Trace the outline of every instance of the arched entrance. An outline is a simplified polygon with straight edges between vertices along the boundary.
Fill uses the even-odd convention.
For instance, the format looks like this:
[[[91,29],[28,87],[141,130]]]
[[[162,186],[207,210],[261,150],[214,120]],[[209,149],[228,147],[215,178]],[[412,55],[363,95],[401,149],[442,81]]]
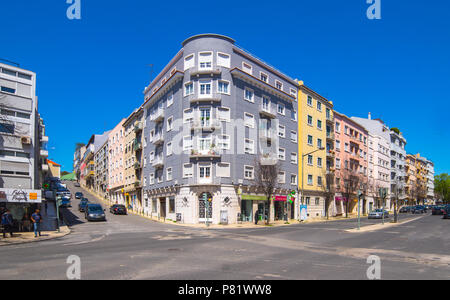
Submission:
[[[204,192],[206,193],[201,193],[199,197],[199,222],[212,222],[212,196],[210,193]]]

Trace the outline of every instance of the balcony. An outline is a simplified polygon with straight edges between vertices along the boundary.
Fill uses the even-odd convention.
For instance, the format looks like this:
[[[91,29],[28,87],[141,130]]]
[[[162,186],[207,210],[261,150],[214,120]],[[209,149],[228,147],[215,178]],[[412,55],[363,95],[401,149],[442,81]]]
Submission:
[[[160,132],[156,134],[155,135],[152,140],[152,143],[156,145],[163,143],[164,143],[164,134],[161,132]]]
[[[326,117],[326,121],[334,124],[334,116],[330,115],[327,115]]]
[[[206,150],[196,150],[192,149],[190,155],[191,158],[220,158],[221,156],[217,150],[213,148],[212,149]]]
[[[335,156],[335,151],[333,150],[328,150],[330,151],[326,151],[326,156],[330,158],[334,158]]]
[[[201,118],[197,119],[196,119],[190,123],[190,125],[191,129],[196,130],[210,131],[214,131],[216,129],[220,129],[222,125],[220,121],[216,119],[206,118],[207,119]]]
[[[158,156],[154,158],[152,162],[152,166],[155,168],[159,168],[164,166],[164,160],[163,156]]]
[[[139,121],[137,121],[134,126],[134,132],[137,133],[142,131],[143,129],[143,123]]]
[[[137,170],[141,168],[141,163],[139,162],[135,162],[133,165],[134,169]]]
[[[49,165],[47,164],[42,164],[41,166],[41,170],[44,172],[48,172],[49,170]]]
[[[133,144],[133,149],[136,153],[136,151],[141,151],[142,149],[142,143],[136,140],[135,140]]]
[[[221,75],[222,72],[220,68],[201,68],[197,67],[190,71],[190,75],[193,76],[205,75],[216,76]]]
[[[260,158],[261,165],[275,165],[279,160],[278,155],[274,153],[263,153]]]
[[[334,132],[327,132],[326,134],[326,138],[330,140],[335,140],[335,137]]]
[[[48,150],[41,149],[40,152],[40,156],[43,157],[48,157],[49,155]]]
[[[211,177],[195,178],[191,178],[188,180],[188,184],[192,186],[193,186],[202,185],[200,186],[209,185],[221,185],[221,177],[213,177],[209,176]]]
[[[48,144],[49,138],[48,136],[41,136],[40,141],[44,143],[47,142]]]
[[[164,110],[162,109],[158,109],[157,111],[152,114],[150,120],[151,118],[151,121],[155,122],[159,122],[163,120],[165,116]]]
[[[221,102],[222,99],[221,94],[213,93],[214,94],[206,95],[190,95],[189,98],[190,103],[200,103],[204,102],[209,103]]]
[[[273,131],[269,129],[260,129],[259,131],[259,135],[260,139],[266,140],[270,140],[275,139],[277,138],[277,134]]]
[[[276,118],[276,114],[275,110],[268,107],[261,106],[259,112],[260,114],[272,119],[274,119]]]

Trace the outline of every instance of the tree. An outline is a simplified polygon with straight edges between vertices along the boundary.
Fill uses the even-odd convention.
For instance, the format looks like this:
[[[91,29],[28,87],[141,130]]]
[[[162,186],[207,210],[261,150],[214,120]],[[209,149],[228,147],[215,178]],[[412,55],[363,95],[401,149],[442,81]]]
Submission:
[[[326,172],[323,176],[324,179],[325,177],[326,182],[322,185],[322,189],[325,197],[325,214],[328,220],[329,218],[329,210],[330,206],[334,199],[336,191],[335,176],[334,171],[332,172]]]
[[[434,187],[434,192],[437,197],[444,203],[449,204],[450,202],[450,177],[447,173],[443,173],[435,176]]]
[[[392,197],[394,200],[394,222],[397,223],[398,221],[398,208],[399,210],[398,202],[399,198],[404,194],[404,184],[400,177],[397,176],[391,185],[392,188],[391,193]]]
[[[342,190],[342,194],[345,199],[346,219],[348,216],[348,212],[353,209],[354,205],[354,204],[351,200],[351,196],[356,196],[357,191],[361,188],[362,180],[361,176],[354,170],[352,169],[344,169],[341,173],[341,179],[343,182]]]
[[[271,200],[276,190],[279,186],[278,176],[280,171],[280,166],[278,161],[274,161],[270,159],[266,159],[266,157],[260,156],[255,162],[255,174],[254,178],[255,184],[259,190],[260,190],[266,195],[267,199],[267,204],[268,212],[267,217],[266,224],[269,224],[270,220],[271,204]]]
[[[414,199],[416,203],[414,204],[419,204],[422,199],[422,201],[423,205],[427,194],[427,190],[425,182],[424,184],[421,180],[416,180],[413,184],[411,190],[411,195],[413,199]]]

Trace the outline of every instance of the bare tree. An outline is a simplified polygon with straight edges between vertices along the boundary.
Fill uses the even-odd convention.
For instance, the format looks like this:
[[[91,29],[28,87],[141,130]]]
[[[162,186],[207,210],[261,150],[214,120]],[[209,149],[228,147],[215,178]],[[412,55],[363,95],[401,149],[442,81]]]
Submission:
[[[394,201],[394,223],[398,222],[398,212],[399,208],[398,203],[399,199],[404,193],[404,186],[403,182],[400,177],[397,176],[391,185],[391,194]]]
[[[324,177],[326,181],[322,186],[322,188],[325,198],[325,214],[328,220],[329,218],[329,212],[330,206],[334,199],[336,191],[335,176],[334,171],[327,172],[325,171],[323,175],[323,179]]]
[[[271,200],[276,190],[279,186],[278,176],[280,171],[280,166],[279,162],[273,162],[267,163],[264,157],[260,156],[255,162],[255,174],[254,178],[255,184],[259,190],[260,190],[266,195],[267,199],[267,204],[268,212],[267,217],[266,224],[269,224],[270,220],[271,204]]]
[[[341,172],[341,179],[343,182],[342,190],[342,194],[345,199],[346,207],[345,205],[346,213],[346,219],[348,216],[349,210],[353,210],[354,204],[354,202],[351,202],[350,199],[352,196],[356,196],[358,189],[360,189],[360,185],[362,181],[360,176],[357,172],[352,169],[346,169]]]

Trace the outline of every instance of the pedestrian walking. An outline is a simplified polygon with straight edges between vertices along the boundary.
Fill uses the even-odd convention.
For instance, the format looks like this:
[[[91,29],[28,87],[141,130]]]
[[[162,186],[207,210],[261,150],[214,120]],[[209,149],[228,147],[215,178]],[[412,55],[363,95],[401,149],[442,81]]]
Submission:
[[[13,237],[13,218],[9,210],[5,210],[7,211],[3,214],[2,215],[1,219],[1,223],[3,227],[3,237],[6,238],[6,233],[9,232],[11,237]]]
[[[255,217],[255,225],[259,224],[258,223],[259,215],[258,210],[256,210],[255,215],[254,219]]]
[[[39,233],[39,236],[41,236],[41,231],[40,226],[42,218],[41,214],[40,213],[39,209],[36,209],[35,213],[33,213],[31,217],[31,221],[33,222],[34,228],[34,233],[36,238]]]

